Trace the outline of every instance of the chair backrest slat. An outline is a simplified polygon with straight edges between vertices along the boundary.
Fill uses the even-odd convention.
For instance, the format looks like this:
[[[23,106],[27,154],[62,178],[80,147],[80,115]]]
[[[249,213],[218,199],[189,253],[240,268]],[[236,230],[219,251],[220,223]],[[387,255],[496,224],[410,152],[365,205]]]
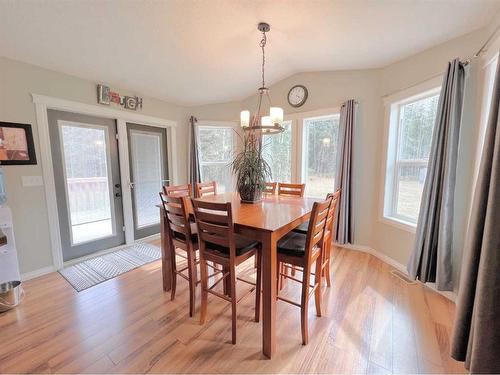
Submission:
[[[269,194],[275,194],[276,192],[277,186],[277,182],[266,182],[265,184],[265,188],[264,193]]]
[[[304,195],[305,188],[305,184],[301,184],[281,183],[281,181],[278,185],[278,195],[286,195],[303,197]]]
[[[216,181],[211,181],[207,182],[201,183],[196,183],[196,198],[200,198],[207,195],[216,195],[217,193],[217,186]]]
[[[192,205],[198,229],[199,244],[200,252],[204,253],[211,247],[206,245],[209,243],[229,248],[229,257],[234,260],[236,255],[234,235],[231,202],[224,203],[208,202],[197,199],[192,199]]]
[[[327,219],[328,214],[332,199],[331,198],[327,200],[322,202],[315,202],[310,217],[308,231],[306,239],[306,256],[309,262],[311,260],[312,252],[315,246],[321,247],[324,236]]]
[[[175,239],[186,244],[186,246],[193,246],[192,241],[192,235],[187,206],[186,196],[178,196],[168,195],[160,193],[160,195],[165,212],[165,220],[168,228],[167,233],[170,243],[176,233],[184,234],[185,240],[181,240],[178,236]]]
[[[182,185],[163,186],[163,191],[165,195],[170,196],[191,196],[192,190],[192,185],[190,184],[185,184],[183,185]]]

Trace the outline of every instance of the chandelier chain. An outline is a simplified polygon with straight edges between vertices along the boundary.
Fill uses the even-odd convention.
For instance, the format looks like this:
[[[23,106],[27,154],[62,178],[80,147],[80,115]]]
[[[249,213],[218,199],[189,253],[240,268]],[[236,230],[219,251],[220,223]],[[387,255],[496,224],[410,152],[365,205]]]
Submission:
[[[267,37],[265,32],[262,32],[263,36],[260,42],[260,46],[262,50],[262,87],[265,87],[265,48],[267,41]]]

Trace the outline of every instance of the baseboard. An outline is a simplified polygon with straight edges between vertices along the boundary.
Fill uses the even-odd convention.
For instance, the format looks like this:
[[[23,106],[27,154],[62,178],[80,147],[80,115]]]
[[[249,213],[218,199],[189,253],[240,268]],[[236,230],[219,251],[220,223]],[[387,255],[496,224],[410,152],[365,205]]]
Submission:
[[[54,267],[52,265],[50,266],[44,267],[30,272],[24,273],[20,276],[22,281],[26,281],[31,279],[45,275],[55,271]]]
[[[408,272],[405,266],[387,255],[372,248],[368,246],[352,244],[338,245],[337,243],[336,246],[342,247],[350,250],[363,252],[372,255],[403,273],[408,276]],[[450,300],[455,302],[457,297],[455,292],[441,291],[437,290],[434,283],[423,283],[416,279],[417,282],[434,291],[440,294]]]

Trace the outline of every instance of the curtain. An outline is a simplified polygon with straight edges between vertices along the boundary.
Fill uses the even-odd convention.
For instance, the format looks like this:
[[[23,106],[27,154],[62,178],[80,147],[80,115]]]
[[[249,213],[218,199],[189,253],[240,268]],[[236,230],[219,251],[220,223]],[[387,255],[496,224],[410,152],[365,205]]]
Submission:
[[[426,178],[422,195],[414,249],[407,267],[410,276],[414,279],[419,279],[423,282],[435,282],[438,290],[453,290],[452,249],[455,183],[456,179],[460,125],[461,120],[465,78],[465,66],[457,58],[449,63],[443,81],[439,100],[436,120],[434,128]]]
[[[465,361],[465,367],[472,373],[500,373],[500,211],[500,126],[499,122],[500,88],[500,64],[498,64],[496,74],[489,117],[477,183],[472,207],[461,275],[460,285],[452,343],[452,357],[460,361]]]
[[[351,189],[352,179],[351,175],[352,155],[353,131],[355,126],[356,116],[356,101],[352,99],[344,103],[341,108],[340,115],[339,144],[337,159],[338,162],[337,175],[335,179],[335,190],[341,188],[341,194],[338,209],[335,237],[336,242],[340,244],[353,243],[353,232],[351,194]]]
[[[201,177],[199,161],[198,149],[196,133],[196,128],[197,118],[191,115],[190,120],[190,141],[189,164],[189,182],[192,186],[193,192],[192,191],[193,196],[196,196],[196,183],[201,182]]]

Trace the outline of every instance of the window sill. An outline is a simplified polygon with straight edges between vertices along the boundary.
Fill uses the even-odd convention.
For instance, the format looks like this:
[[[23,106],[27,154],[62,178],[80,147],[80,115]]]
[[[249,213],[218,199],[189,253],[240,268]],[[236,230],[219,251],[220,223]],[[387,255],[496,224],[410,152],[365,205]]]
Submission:
[[[399,229],[401,229],[411,233],[415,233],[416,231],[416,224],[411,223],[397,218],[384,216],[379,220],[386,224],[390,225]]]

